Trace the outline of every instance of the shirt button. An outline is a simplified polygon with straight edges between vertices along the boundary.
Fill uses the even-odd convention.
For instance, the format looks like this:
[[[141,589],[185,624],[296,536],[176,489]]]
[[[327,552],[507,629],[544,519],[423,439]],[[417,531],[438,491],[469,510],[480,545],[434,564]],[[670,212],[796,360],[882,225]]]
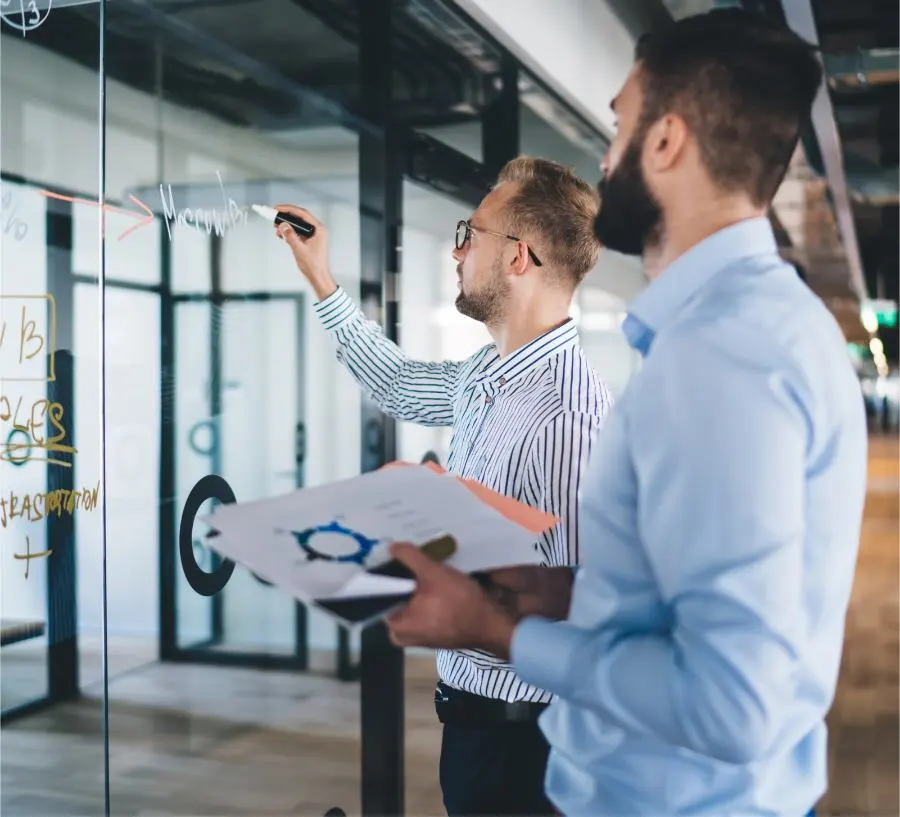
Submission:
[[[489,396],[486,395],[485,398],[485,402],[486,404],[490,404],[493,402],[493,398]]]
[[[505,378],[501,376],[498,381],[500,386],[504,386],[506,383],[507,382]]]

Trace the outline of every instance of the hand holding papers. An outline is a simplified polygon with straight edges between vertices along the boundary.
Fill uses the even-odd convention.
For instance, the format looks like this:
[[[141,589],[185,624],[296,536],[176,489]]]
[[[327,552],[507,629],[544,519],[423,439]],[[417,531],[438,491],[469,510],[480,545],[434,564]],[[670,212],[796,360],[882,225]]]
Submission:
[[[421,545],[445,535],[453,538],[457,546],[445,564],[467,573],[523,564],[538,564],[540,560],[535,544],[538,535],[556,523],[557,519],[480,486],[426,466],[409,465],[384,469],[329,485],[305,489],[272,499],[218,506],[205,520],[215,532],[207,538],[208,546],[300,600],[320,606],[347,624],[363,624],[378,618],[413,592],[414,580],[372,572],[390,560],[388,549],[393,542],[403,541]]]

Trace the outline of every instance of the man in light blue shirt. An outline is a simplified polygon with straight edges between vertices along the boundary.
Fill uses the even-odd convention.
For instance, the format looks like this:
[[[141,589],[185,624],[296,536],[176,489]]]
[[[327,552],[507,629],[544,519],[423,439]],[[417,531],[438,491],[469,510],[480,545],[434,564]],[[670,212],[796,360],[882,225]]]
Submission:
[[[540,721],[552,749],[545,784],[549,798],[564,815],[805,815],[827,788],[825,716],[833,700],[861,524],[866,472],[866,429],[862,399],[840,330],[826,309],[780,257],[767,214],[822,78],[810,47],[787,31],[730,10],[683,20],[639,44],[635,69],[613,103],[620,125],[605,162],[596,234],[608,248],[643,255],[652,282],[633,302],[622,330],[645,360],[599,435],[581,491],[582,560],[566,622],[540,617],[547,601],[537,572],[521,569],[518,606],[503,608],[467,577],[431,562],[409,545],[394,550],[417,573],[417,594],[388,623],[396,644],[473,647],[508,656],[522,678],[558,696]]]

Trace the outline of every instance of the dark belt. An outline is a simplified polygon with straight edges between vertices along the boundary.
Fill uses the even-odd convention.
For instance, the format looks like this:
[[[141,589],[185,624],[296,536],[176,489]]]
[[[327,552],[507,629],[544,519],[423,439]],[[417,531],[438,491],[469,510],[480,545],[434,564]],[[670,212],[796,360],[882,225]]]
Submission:
[[[477,726],[536,721],[549,704],[522,701],[512,702],[488,698],[452,688],[439,681],[435,691],[435,711],[441,723],[462,726]]]

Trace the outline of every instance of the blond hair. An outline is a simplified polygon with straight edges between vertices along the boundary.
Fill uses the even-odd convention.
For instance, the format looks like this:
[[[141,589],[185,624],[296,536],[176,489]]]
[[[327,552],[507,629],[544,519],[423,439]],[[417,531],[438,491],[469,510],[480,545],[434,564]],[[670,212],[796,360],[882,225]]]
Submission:
[[[601,247],[594,233],[594,220],[599,209],[599,197],[596,189],[575,174],[571,169],[553,161],[529,156],[521,156],[508,162],[498,175],[497,184],[508,182],[518,183],[518,189],[505,205],[504,213],[509,231],[525,240],[530,237],[540,240],[540,256],[543,263],[568,274],[576,286],[596,264]]]

